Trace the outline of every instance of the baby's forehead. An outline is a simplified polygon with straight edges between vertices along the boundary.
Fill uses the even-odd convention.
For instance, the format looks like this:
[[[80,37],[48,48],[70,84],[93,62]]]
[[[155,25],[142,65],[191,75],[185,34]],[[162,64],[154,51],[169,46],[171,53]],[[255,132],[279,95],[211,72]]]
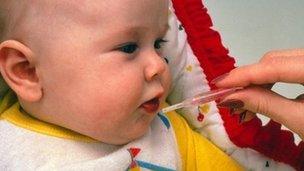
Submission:
[[[139,0],[141,1],[133,0],[74,0],[24,0],[28,2],[29,7],[33,12],[45,17],[48,21],[52,18],[57,20],[59,16],[59,18],[63,18],[67,21],[73,21],[78,23],[91,24],[100,23],[100,21],[108,21],[109,15],[116,16],[119,14],[127,15],[130,10],[138,8],[140,5],[145,3],[145,1],[151,1],[149,0]]]
[[[20,13],[20,10],[24,11],[24,10],[33,12],[41,15],[45,13],[49,16],[50,14],[59,13],[63,13],[68,17],[67,13],[74,18],[79,17],[77,18],[82,18],[86,19],[90,18],[92,19],[102,17],[102,13],[106,13],[113,8],[118,9],[111,15],[115,15],[115,13],[120,13],[124,11],[127,11],[131,9],[135,6],[141,6],[141,8],[147,8],[146,5],[152,3],[146,3],[151,0],[142,0],[138,1],[134,0],[79,0],[0,0],[1,6],[6,6],[7,3],[10,7],[12,13],[13,12]],[[166,0],[155,0],[154,7],[166,2]]]
[[[39,38],[39,36],[46,35],[52,36],[53,35],[59,35],[59,33],[65,34],[70,31],[69,29],[81,28],[86,31],[93,30],[98,34],[106,30],[112,30],[114,29],[119,30],[118,26],[122,27],[126,25],[138,25],[140,26],[154,23],[154,25],[164,25],[162,21],[167,20],[166,15],[160,15],[167,12],[162,11],[167,8],[166,0],[85,0],[0,0],[10,2],[12,5],[13,12],[11,20],[11,28],[16,28],[12,32],[22,36],[29,35],[33,36],[29,38]]]
[[[111,10],[111,15],[115,15],[119,13],[124,13],[126,16],[128,11],[133,10],[131,11],[137,10],[137,8],[149,9],[161,6],[162,3],[166,4],[166,0],[138,0],[140,1],[134,0],[0,0],[0,2],[5,1],[12,5],[11,9],[17,9],[11,11],[20,14],[20,10],[37,14],[38,15],[32,15],[37,17],[46,15],[46,19],[50,19],[52,16],[62,14],[66,17],[71,17],[74,19],[79,19],[87,22],[88,19],[95,20],[101,20],[103,16],[108,15]]]
[[[64,14],[68,16],[67,14],[73,15],[78,16],[82,16],[85,18],[89,16],[93,16],[97,12],[101,12],[106,9],[107,5],[106,0],[0,0],[0,3],[3,9],[8,9],[11,15],[27,14],[25,16],[29,16],[29,13],[33,13],[37,14],[37,16],[45,14],[48,15],[47,18],[51,14]]]
[[[74,19],[83,19],[87,20],[89,18],[95,18],[97,14],[98,13],[102,13],[102,11],[106,9],[106,1],[104,0],[38,0],[40,1],[34,0],[27,0],[32,4],[31,2],[35,3],[35,8],[37,8],[33,10],[41,10],[49,13],[46,14],[49,15],[54,15],[59,14],[59,15],[63,14],[66,17],[71,17]]]

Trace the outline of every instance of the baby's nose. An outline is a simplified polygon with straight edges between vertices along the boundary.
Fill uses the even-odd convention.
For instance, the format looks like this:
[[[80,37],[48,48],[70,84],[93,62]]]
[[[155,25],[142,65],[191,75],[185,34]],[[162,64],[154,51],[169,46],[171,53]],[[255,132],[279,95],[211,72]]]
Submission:
[[[159,55],[159,54],[155,52],[152,52],[148,54],[150,55],[146,57],[147,61],[144,73],[147,81],[151,81],[152,80],[156,78],[154,77],[159,77],[166,69],[167,65],[165,59]]]

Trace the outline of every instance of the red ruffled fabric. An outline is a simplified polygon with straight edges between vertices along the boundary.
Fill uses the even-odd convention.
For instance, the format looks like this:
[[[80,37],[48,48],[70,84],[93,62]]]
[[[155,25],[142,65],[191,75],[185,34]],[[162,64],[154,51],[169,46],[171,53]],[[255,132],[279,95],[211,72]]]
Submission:
[[[289,131],[281,130],[281,125],[271,120],[267,125],[262,126],[261,120],[257,117],[243,124],[239,124],[239,117],[231,115],[229,110],[225,109],[220,109],[220,113],[223,120],[226,131],[231,141],[240,148],[250,148],[255,150],[274,160],[288,164],[298,170],[304,170],[304,144],[303,140],[299,145],[295,145],[293,134]],[[188,37],[188,41],[191,46],[194,53],[200,62],[201,67],[203,68],[209,82],[213,79],[229,71],[234,68],[235,60],[228,55],[228,51],[222,44],[219,33],[210,28],[213,24],[209,15],[201,0],[172,0],[176,15],[183,25]],[[214,84],[209,86],[214,89]]]

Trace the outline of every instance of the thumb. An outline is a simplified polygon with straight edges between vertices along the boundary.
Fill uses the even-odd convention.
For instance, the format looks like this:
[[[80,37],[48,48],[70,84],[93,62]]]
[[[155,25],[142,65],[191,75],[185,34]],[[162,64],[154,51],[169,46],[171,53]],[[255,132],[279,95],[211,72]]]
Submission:
[[[296,100],[298,101],[288,99],[270,90],[266,89],[257,86],[249,87],[245,89],[236,92],[226,97],[223,101],[224,102],[232,99],[241,101],[245,104],[243,108],[255,113],[259,113],[264,115],[284,125],[293,131],[298,134],[303,138],[304,136],[304,105],[303,101]]]

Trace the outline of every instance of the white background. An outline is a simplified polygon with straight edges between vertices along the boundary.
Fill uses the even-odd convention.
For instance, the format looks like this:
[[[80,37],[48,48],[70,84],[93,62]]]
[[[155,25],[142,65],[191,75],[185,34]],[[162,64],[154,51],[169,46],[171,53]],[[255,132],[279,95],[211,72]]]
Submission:
[[[214,26],[214,29],[220,32],[224,46],[228,48],[231,56],[235,57],[237,66],[240,66],[256,62],[268,51],[277,49],[300,48],[304,48],[304,0],[237,0],[205,0],[203,2],[212,18]],[[294,98],[301,93],[304,93],[304,87],[299,85],[292,85],[280,83],[274,86],[273,90],[289,98]],[[265,123],[265,118],[262,119]]]

